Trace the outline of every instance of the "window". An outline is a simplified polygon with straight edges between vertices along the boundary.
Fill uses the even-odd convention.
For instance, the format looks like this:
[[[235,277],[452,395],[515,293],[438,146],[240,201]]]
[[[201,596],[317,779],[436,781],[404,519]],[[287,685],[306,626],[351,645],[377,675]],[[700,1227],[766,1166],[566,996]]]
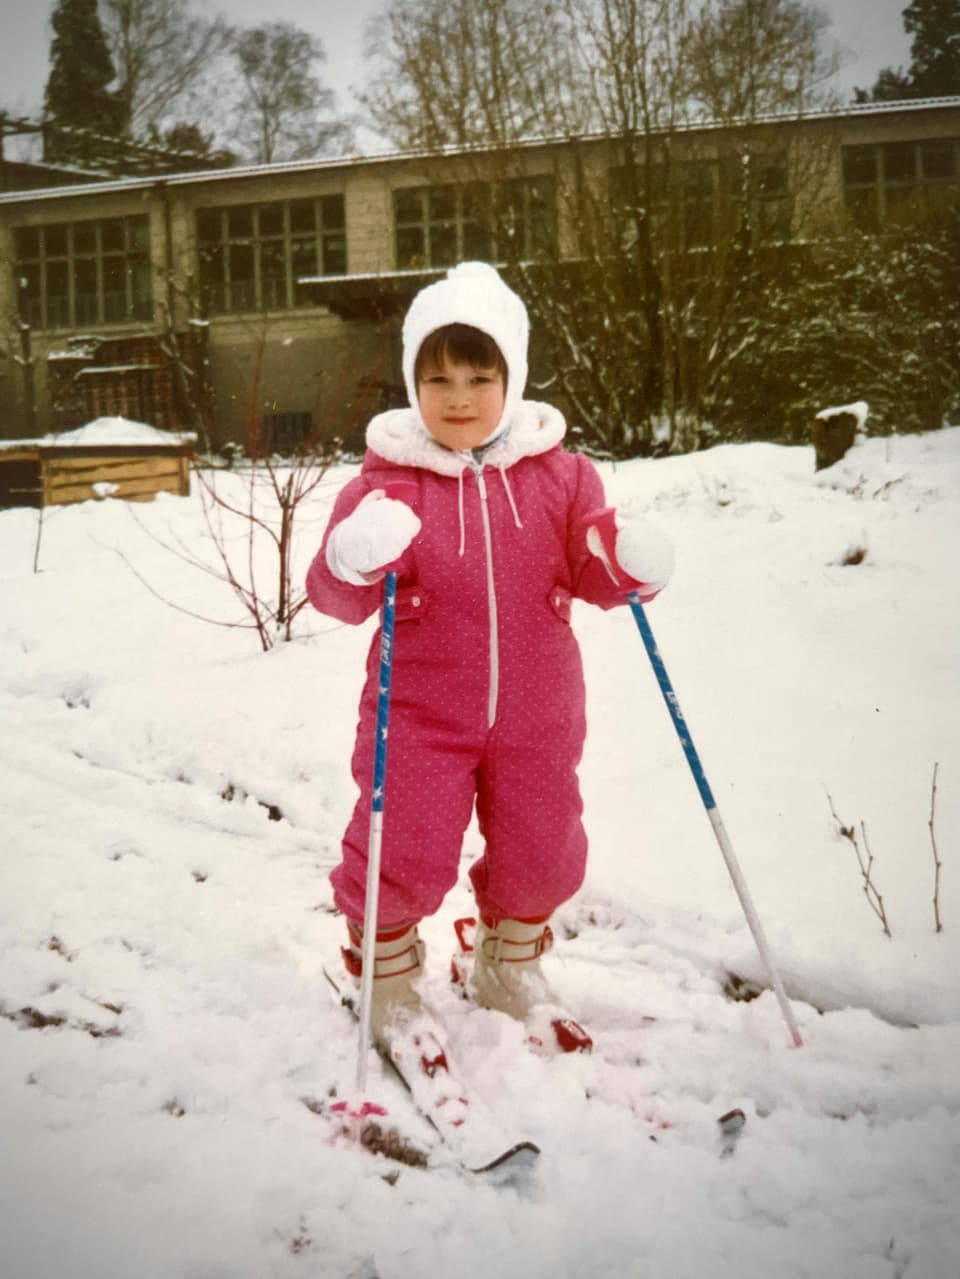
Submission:
[[[297,284],[301,277],[343,274],[347,269],[344,197],[340,194],[313,198],[199,210],[196,215],[200,284],[208,311],[213,315],[265,310],[283,310],[313,304],[308,288]]]
[[[15,229],[16,272],[19,285],[19,305],[21,320],[36,328],[92,327],[150,320],[153,314],[152,277],[149,253],[149,220],[146,215]]]
[[[285,455],[295,455],[303,451],[309,443],[313,429],[312,412],[300,410],[265,414],[261,422],[261,444],[267,452]]]
[[[549,256],[555,251],[556,231],[554,189],[553,179],[547,178],[523,178],[511,179],[497,184],[494,190],[496,233],[501,257],[506,260],[518,261]]]
[[[711,244],[714,238],[714,227],[717,211],[718,166],[715,161],[707,159],[694,159],[681,162],[679,169],[679,196],[686,248],[703,247]]]
[[[555,250],[556,228],[553,178],[548,176],[430,187],[406,188],[394,191],[396,265],[401,269],[450,266],[461,260],[523,261],[548,255]]]
[[[865,230],[876,229],[885,222],[908,220],[936,210],[957,199],[960,188],[960,138],[846,146],[842,150],[842,171],[845,201],[848,215],[855,224]]]
[[[758,239],[765,243],[789,240],[791,233],[791,208],[788,183],[787,160],[785,153],[758,153],[749,157],[749,168],[751,215]]]
[[[790,206],[786,155],[781,152],[760,152],[722,159],[701,157],[676,160],[669,165],[663,160],[653,161],[648,182],[645,164],[621,165],[610,169],[610,202],[619,227],[621,250],[628,251],[636,244],[640,220],[649,214],[653,228],[668,232],[672,240],[684,249],[711,247],[720,236],[748,232],[754,242],[768,242],[790,238]]]

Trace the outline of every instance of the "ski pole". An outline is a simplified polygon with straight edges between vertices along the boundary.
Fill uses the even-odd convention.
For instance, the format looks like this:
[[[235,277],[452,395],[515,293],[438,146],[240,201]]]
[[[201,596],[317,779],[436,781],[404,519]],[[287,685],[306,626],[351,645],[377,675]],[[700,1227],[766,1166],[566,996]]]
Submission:
[[[678,701],[658,648],[638,592],[630,592],[628,600],[669,712],[754,939],[795,1047],[801,1047],[803,1042],[751,897]]]
[[[356,1083],[358,1096],[363,1096],[366,1090],[367,1066],[371,1036],[372,996],[378,912],[389,716],[397,583],[397,572],[389,569],[385,574],[381,621],[380,657],[375,749],[368,849],[368,860],[361,960],[359,1055],[357,1065]]]

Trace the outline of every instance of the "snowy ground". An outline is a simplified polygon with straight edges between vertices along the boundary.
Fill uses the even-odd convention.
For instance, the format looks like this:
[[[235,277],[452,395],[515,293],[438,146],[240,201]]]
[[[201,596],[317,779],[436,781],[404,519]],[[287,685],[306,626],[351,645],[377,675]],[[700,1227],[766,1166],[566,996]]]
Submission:
[[[457,1003],[445,987],[452,919],[470,906],[462,887],[428,926],[433,997],[449,1017],[455,1055],[511,1128],[545,1150],[531,1184],[521,1190],[468,1183],[452,1172],[407,1170],[328,1144],[328,1126],[300,1102],[351,1086],[355,1037],[320,975],[342,940],[326,880],[353,797],[347,766],[368,627],[351,631],[312,614],[299,641],[262,656],[248,633],[212,627],[164,605],[135,578],[117,547],[154,588],[190,609],[232,617],[230,595],[156,545],[124,504],[108,501],[47,512],[35,575],[36,511],[0,511],[3,853],[0,874],[0,1271],[4,1279],[258,1279],[421,1279],[425,1276],[585,1279],[841,1279],[953,1279],[960,1270],[960,749],[958,731],[960,431],[868,442],[830,472],[814,477],[812,449],[751,445],[604,469],[610,499],[648,509],[677,542],[679,571],[650,616],[807,1041],[793,1049],[772,994],[744,1004],[723,997],[726,972],[760,977],[755,951],[629,614],[575,613],[587,667],[592,725],[582,775],[593,854],[587,886],[558,920],[554,983],[597,1038],[594,1057],[545,1062],[527,1055],[512,1024]],[[198,499],[164,497],[134,512],[148,529],[204,551]],[[886,937],[863,895],[853,847],[830,816],[830,799],[843,822],[865,831],[894,937]],[[300,534],[302,567],[315,546],[343,467],[318,495]],[[735,1155],[721,1159],[715,1118],[735,1105],[749,1116]],[[934,763],[939,764],[934,832],[942,863],[940,935],[934,931],[931,807]]]

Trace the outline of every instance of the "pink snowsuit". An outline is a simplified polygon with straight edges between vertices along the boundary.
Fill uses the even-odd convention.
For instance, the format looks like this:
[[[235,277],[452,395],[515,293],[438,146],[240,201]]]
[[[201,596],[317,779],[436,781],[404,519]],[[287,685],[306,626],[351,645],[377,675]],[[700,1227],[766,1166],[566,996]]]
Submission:
[[[383,585],[353,586],[332,576],[323,553],[331,531],[368,492],[398,481],[413,482],[407,499],[423,525],[399,564],[378,928],[398,927],[434,913],[457,879],[462,839],[475,803],[485,853],[469,870],[480,912],[498,918],[538,919],[548,916],[580,887],[585,869],[586,843],[576,771],[585,738],[585,695],[579,650],[569,620],[574,596],[608,609],[626,597],[585,543],[586,530],[605,506],[601,480],[588,458],[563,451],[564,418],[548,405],[522,402],[506,431],[477,459],[440,447],[409,408],[382,414],[369,425],[363,471],[340,492],[322,546],[307,575],[308,597],[319,611],[349,623],[360,623],[380,607]],[[361,794],[343,840],[342,861],[331,876],[338,908],[353,922],[363,920],[379,658],[379,630],[370,646],[352,769]]]

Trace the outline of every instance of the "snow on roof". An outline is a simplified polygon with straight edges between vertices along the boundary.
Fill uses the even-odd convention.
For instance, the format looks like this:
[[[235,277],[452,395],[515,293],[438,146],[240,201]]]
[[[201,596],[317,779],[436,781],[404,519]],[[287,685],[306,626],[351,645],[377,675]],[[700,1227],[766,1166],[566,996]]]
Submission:
[[[47,360],[51,362],[66,360],[85,360],[90,358],[92,354],[91,349],[78,346],[64,350],[58,349],[52,349],[47,354]]]
[[[414,281],[428,277],[440,277],[447,273],[448,267],[425,267],[421,268],[407,268],[386,270],[377,272],[362,272],[351,274],[319,275],[297,276],[297,284],[331,284],[396,281],[409,280]]]
[[[88,446],[92,447],[169,446],[196,442],[196,432],[162,430],[146,424],[126,419],[120,416],[106,416],[94,420],[84,426],[65,432],[48,434],[43,437],[0,439],[0,453],[37,450],[41,448]]]
[[[0,193],[0,204],[76,197],[122,191],[144,190],[160,186],[169,187],[253,178],[269,179],[288,174],[340,169],[403,160],[439,158],[503,150],[514,151],[566,143],[572,140],[571,136],[546,133],[509,142],[496,141],[434,148],[387,149],[366,154],[361,152],[261,164],[243,164],[216,170],[192,170],[166,175],[147,174],[58,187]],[[742,119],[723,121],[704,116],[682,122],[674,127],[677,132],[721,129],[749,124],[770,124],[786,121],[794,122],[931,110],[956,110],[960,105],[960,94],[945,97],[834,105],[763,114],[753,120]],[[581,141],[618,140],[608,132],[588,132],[574,136]],[[651,131],[657,134],[665,131],[658,126]]]
[[[98,365],[86,367],[79,372],[76,376],[93,376],[107,374],[121,374],[131,372],[137,372],[158,367],[149,363],[127,363],[129,364],[105,365]]]
[[[144,423],[129,420],[119,416],[107,416],[96,419],[85,425],[70,431],[44,437],[40,442],[45,445],[69,446],[82,445],[130,445],[179,443],[184,437],[176,433],[159,429]]]

